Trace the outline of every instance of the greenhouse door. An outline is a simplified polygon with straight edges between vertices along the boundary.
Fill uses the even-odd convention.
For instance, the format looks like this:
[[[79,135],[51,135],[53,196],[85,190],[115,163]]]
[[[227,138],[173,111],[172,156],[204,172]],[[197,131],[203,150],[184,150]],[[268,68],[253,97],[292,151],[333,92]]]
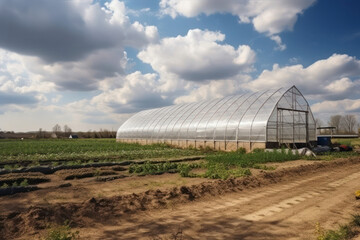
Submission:
[[[291,109],[283,108],[277,108],[277,132],[276,137],[278,142],[280,146],[283,144],[308,143],[309,142],[308,119],[308,111]]]

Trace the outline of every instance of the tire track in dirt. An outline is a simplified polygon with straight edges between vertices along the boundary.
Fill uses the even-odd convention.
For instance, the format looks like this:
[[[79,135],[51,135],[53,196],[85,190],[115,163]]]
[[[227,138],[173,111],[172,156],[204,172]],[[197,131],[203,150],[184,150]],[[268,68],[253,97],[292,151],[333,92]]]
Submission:
[[[244,196],[237,199],[226,202],[219,200],[218,200],[203,207],[208,208],[203,211],[206,212],[210,212],[219,210],[237,205],[246,203],[259,198],[263,198],[272,194],[279,193],[277,192],[285,191],[298,186],[305,183],[316,179],[320,176],[316,176],[303,180],[296,181],[290,184],[288,184],[282,187],[277,189],[264,191],[265,192],[256,193],[250,196],[246,197]]]
[[[321,195],[334,190],[334,188],[338,187],[350,181],[355,179],[360,178],[360,172],[357,172],[346,177],[328,184],[328,187],[316,189],[313,191],[308,191],[298,196],[286,199],[277,204],[272,205],[266,208],[261,209],[253,213],[241,217],[246,220],[253,221],[258,221],[266,217],[271,216],[293,206],[313,197]]]

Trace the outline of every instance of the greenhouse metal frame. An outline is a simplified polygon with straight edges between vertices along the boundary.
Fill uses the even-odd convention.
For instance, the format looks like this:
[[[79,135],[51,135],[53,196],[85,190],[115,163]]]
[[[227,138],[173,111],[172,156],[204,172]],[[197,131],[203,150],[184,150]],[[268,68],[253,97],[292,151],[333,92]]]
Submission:
[[[209,147],[222,150],[235,150],[241,147],[249,151],[258,148],[279,147],[283,146],[294,147],[300,147],[316,144],[316,130],[315,121],[308,103],[297,87],[293,86],[289,88],[282,88],[231,96],[223,98],[183,104],[141,111],[128,119],[119,129],[117,133],[117,141],[128,142],[135,142],[143,144],[159,143],[161,142],[182,147]]]

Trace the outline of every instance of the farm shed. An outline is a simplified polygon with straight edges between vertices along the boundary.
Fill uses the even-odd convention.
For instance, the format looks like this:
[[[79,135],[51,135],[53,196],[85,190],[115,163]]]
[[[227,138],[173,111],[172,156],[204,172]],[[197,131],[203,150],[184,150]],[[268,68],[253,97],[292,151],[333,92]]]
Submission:
[[[182,147],[209,147],[222,150],[235,150],[241,147],[249,151],[258,148],[273,148],[282,146],[295,147],[300,147],[316,143],[316,128],[314,119],[308,103],[296,86],[288,88],[282,88],[238,95],[192,103],[182,104],[142,111],[129,118],[117,131],[117,141],[126,142],[136,142],[141,144],[166,143]]]

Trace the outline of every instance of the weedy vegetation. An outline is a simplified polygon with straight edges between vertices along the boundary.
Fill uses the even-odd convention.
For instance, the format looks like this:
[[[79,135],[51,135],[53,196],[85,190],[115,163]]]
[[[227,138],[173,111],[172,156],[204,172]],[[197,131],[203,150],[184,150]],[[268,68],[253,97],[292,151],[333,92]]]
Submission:
[[[321,227],[320,223],[316,223],[315,228],[316,240],[348,240],[354,237],[356,234],[355,228],[356,228],[360,227],[360,215],[358,214],[354,214],[356,215],[352,215],[352,218],[349,224],[339,225],[338,229],[334,230],[327,230],[322,227]]]
[[[333,144],[334,143],[336,143],[352,146],[360,145],[360,139],[358,138],[335,138],[337,139],[332,139]]]
[[[340,158],[346,158],[359,156],[359,153],[352,151],[348,152],[330,152],[324,153],[317,155],[315,159],[314,158],[310,158],[308,159],[318,160],[322,160],[329,161]]]
[[[56,225],[49,228],[47,230],[44,237],[43,236],[42,240],[76,240],[80,239],[80,236],[78,231],[74,231],[72,230],[68,221],[64,221],[66,222],[62,225]]]

